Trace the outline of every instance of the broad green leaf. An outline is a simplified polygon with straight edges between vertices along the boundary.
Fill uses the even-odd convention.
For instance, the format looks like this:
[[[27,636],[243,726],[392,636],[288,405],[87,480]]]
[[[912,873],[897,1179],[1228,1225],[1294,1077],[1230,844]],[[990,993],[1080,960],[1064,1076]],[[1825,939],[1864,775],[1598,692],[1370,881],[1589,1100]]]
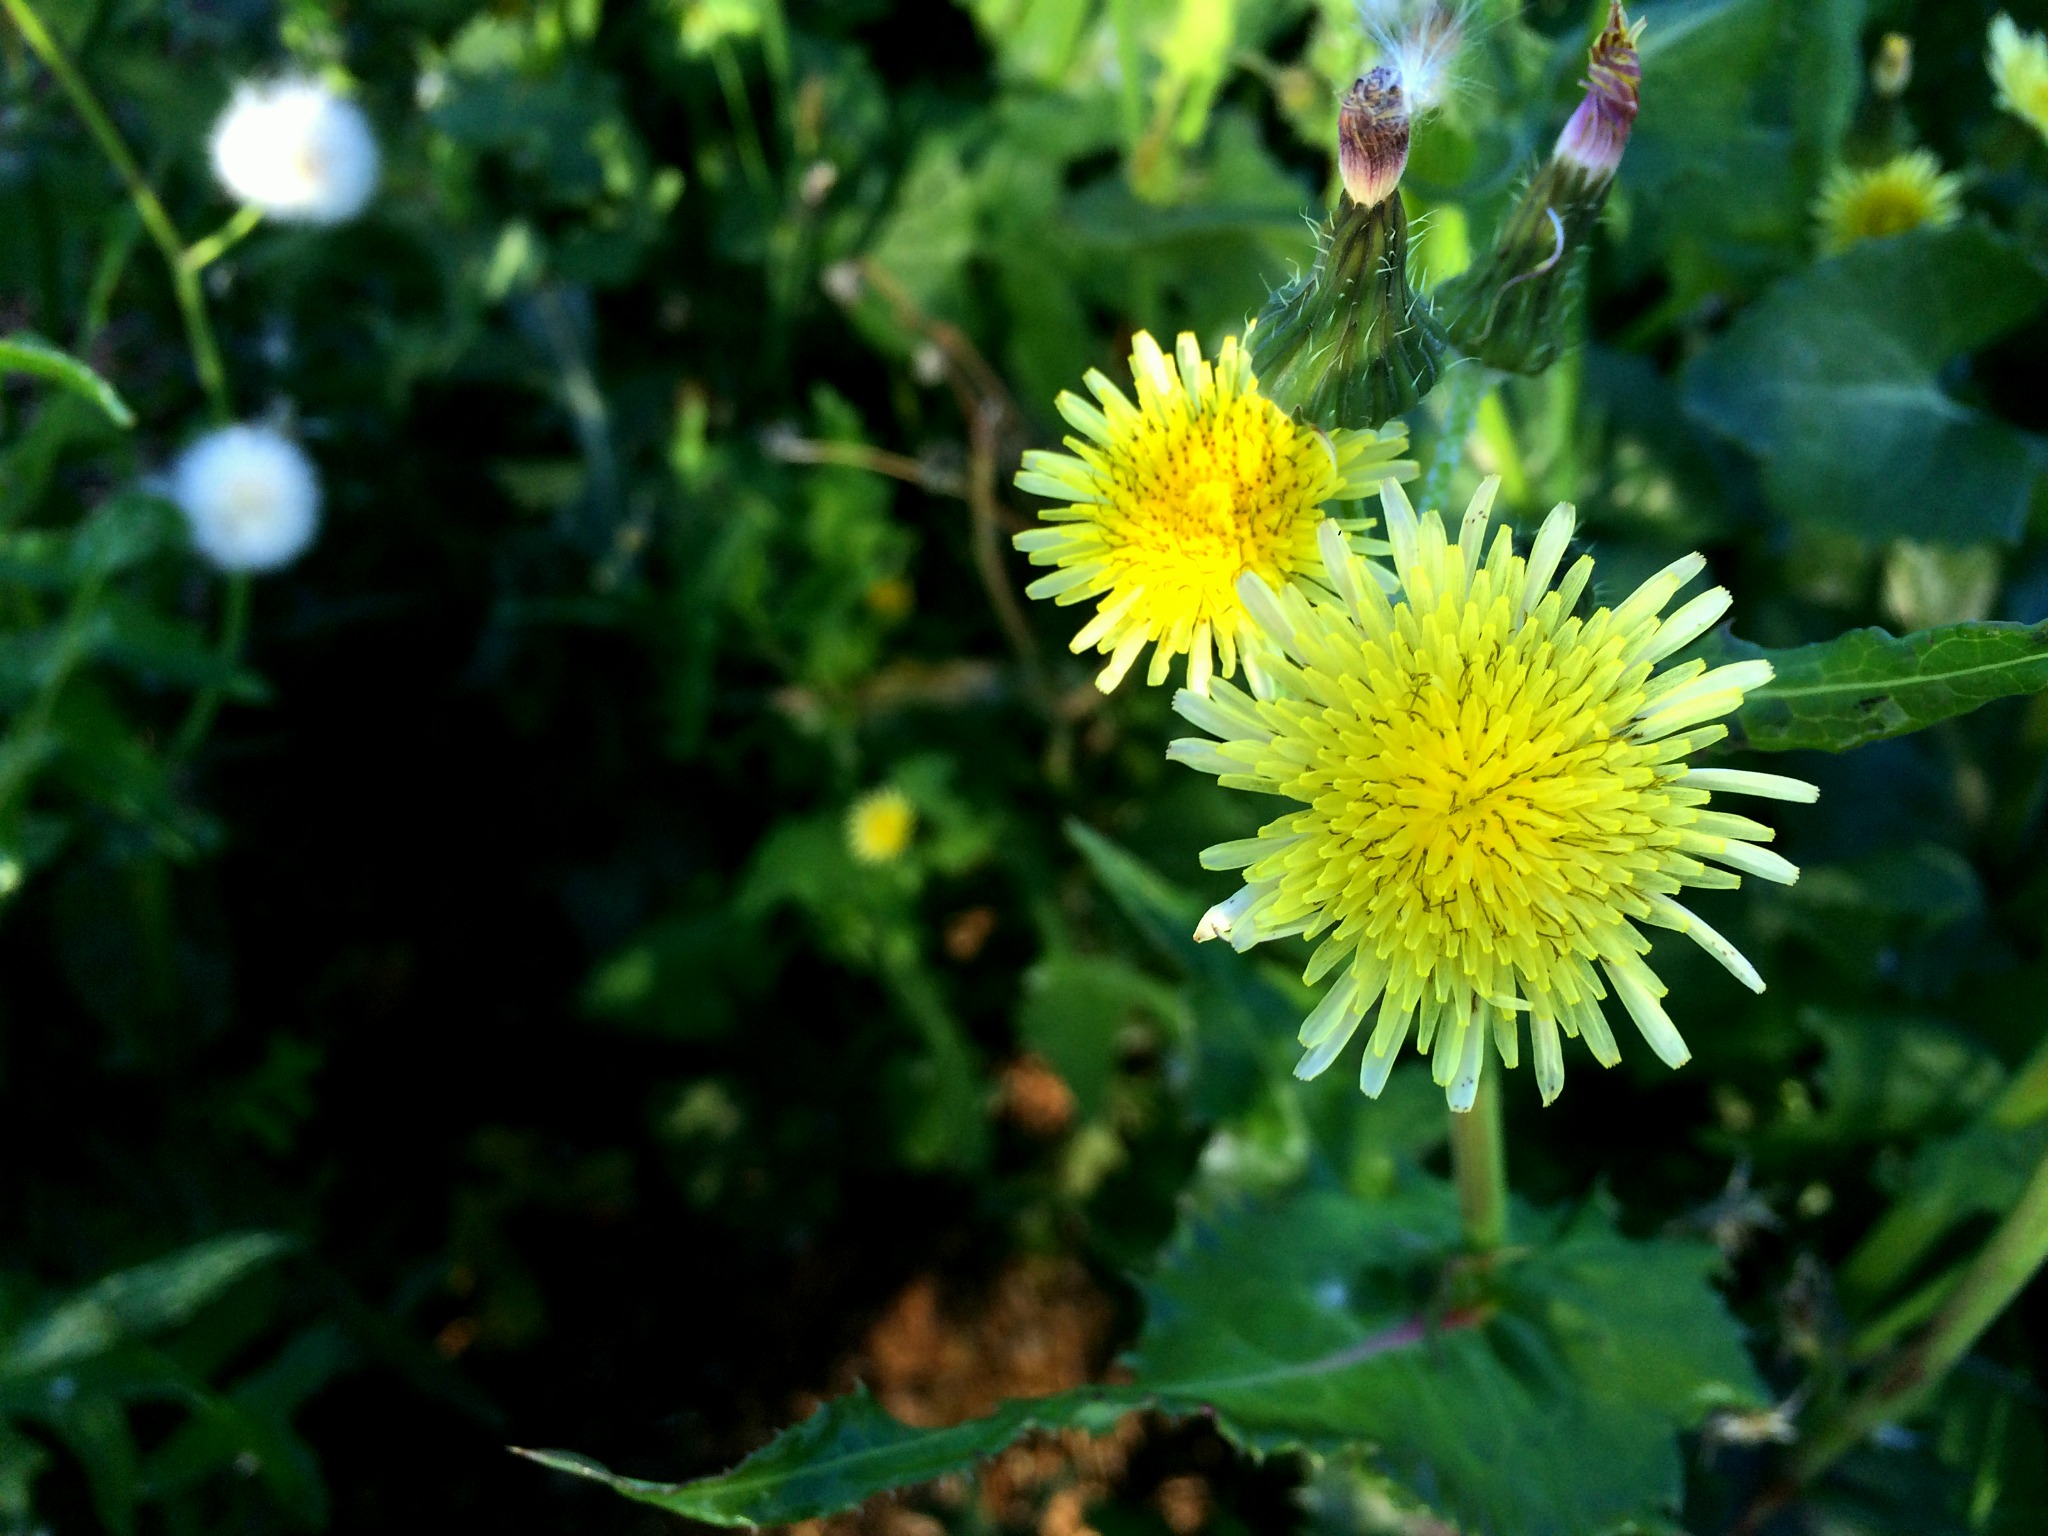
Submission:
[[[1456,1211],[1447,1187],[1431,1184],[1388,1203],[1316,1194],[1185,1234],[1146,1291],[1148,1326],[1133,1360],[1139,1384],[1212,1407],[1224,1432],[1256,1451],[1333,1451],[1362,1443],[1407,1488],[1474,1532],[1535,1536],[1598,1530],[1677,1503],[1683,1479],[1674,1435],[1716,1405],[1757,1399],[1761,1390],[1736,1330],[1707,1279],[1717,1257],[1696,1244],[1626,1242],[1596,1210],[1500,1271],[1497,1288],[1431,1320],[1412,1313],[1413,1286],[1456,1251]]]
[[[867,260],[899,284],[909,300],[928,313],[945,315],[958,305],[957,291],[963,270],[975,251],[980,205],[976,181],[963,166],[958,148],[940,138],[927,142],[904,174],[893,209],[867,252]]]
[[[123,428],[134,426],[135,416],[112,385],[88,366],[30,333],[16,332],[0,338],[0,374],[21,373],[48,380],[94,403],[115,423]]]
[[[1737,718],[1740,742],[1756,750],[1774,751],[1807,748],[1837,752],[1914,731],[1971,711],[2000,698],[2048,689],[2048,626],[1972,621],[1895,637],[1876,627],[1854,630],[1828,641],[1785,650],[1765,650],[1735,642],[1732,652],[1769,659],[1777,674],[1771,683],[1749,694]]]
[[[1938,1020],[1807,1007],[1800,1015],[1800,1024],[1822,1041],[1828,1052],[1818,1072],[1821,1112],[1810,1119],[1785,1122],[1773,1134],[1780,1141],[1808,1146],[1845,1147],[1863,1143],[1895,1141],[1957,1126],[1995,1093],[2006,1075],[1996,1056],[1978,1040]]]
[[[1797,10],[1792,101],[1795,155],[1803,191],[1810,196],[1839,155],[1865,84],[1861,34],[1865,18],[1865,0],[1800,0]]]
[[[1791,132],[1762,119],[1758,110],[1759,80],[1768,70],[1778,42],[1777,7],[1769,0],[1667,0],[1646,5],[1640,13],[1648,22],[1642,42],[1643,109],[1621,170],[1623,188],[1636,195],[1643,231],[1643,257],[1661,260],[1665,246],[1684,241],[1710,246],[1725,262],[1752,265],[1759,251],[1783,243],[1795,199]]]
[[[1273,965],[1241,957],[1222,944],[1197,944],[1192,936],[1204,906],[1198,898],[1179,889],[1124,850],[1075,820],[1066,830],[1120,910],[1159,954],[1186,977],[1185,1010],[1200,1023],[1185,1045],[1190,1055],[1190,1106],[1198,1117],[1216,1122],[1242,1111],[1269,1079],[1288,1076],[1299,1052],[1294,1039],[1314,997]]]
[[[996,50],[999,68],[1005,76],[1046,86],[1056,85],[1066,74],[1074,58],[1084,28],[1095,9],[1095,0],[969,0],[968,7],[991,47]]]
[[[1944,989],[1981,929],[1989,901],[1973,864],[1950,848],[1923,841],[1889,846],[1852,860],[1807,866],[1796,886],[1778,893],[1770,903],[1787,931],[1832,959],[1842,974],[1859,979],[1877,972],[1908,994]]]
[[[1134,1017],[1165,1021],[1174,1033],[1183,1033],[1188,1021],[1175,991],[1114,957],[1066,953],[1049,956],[1027,973],[1016,1025],[1022,1042],[1045,1059],[1074,1092],[1083,1115],[1092,1118],[1104,1112],[1124,1030]]]
[[[900,1425],[862,1392],[830,1403],[727,1474],[680,1486],[621,1477],[568,1452],[526,1452],[550,1467],[602,1481],[628,1497],[722,1526],[813,1519],[883,1491],[970,1467],[1031,1429],[1102,1429],[1135,1408],[1210,1417],[1227,1437],[1255,1453],[1364,1451],[1412,1491],[1480,1536],[1586,1536],[1676,1504],[1683,1481],[1675,1434],[1716,1406],[1760,1401],[1761,1386],[1708,1276],[1717,1256],[1697,1244],[1625,1241],[1596,1210],[1500,1268],[1490,1287],[1451,1264],[1459,1237],[1455,1200],[1447,1185],[1427,1182],[1388,1202],[1318,1192],[1192,1224],[1178,1237],[1145,1290],[1148,1324],[1130,1361],[1133,1383],[1008,1403],[988,1419],[927,1431]]]
[[[163,1259],[109,1275],[63,1301],[21,1330],[0,1357],[0,1378],[42,1373],[101,1353],[125,1339],[143,1336],[182,1323],[256,1268],[282,1255],[291,1245],[288,1239],[267,1232],[225,1236],[195,1245]]]
[[[2037,468],[2031,447],[2015,428],[1950,396],[1937,380],[1945,364],[1981,348],[2031,316],[2048,298],[2048,283],[2011,242],[1973,224],[1868,241],[1780,284],[1751,308],[1686,370],[1687,404],[1694,414],[1760,457],[1767,494],[1780,514],[1795,521],[1875,538],[1910,537],[1924,542],[1961,543],[2018,535]]]
[[[166,499],[129,489],[107,498],[79,525],[73,537],[69,560],[79,577],[109,575],[138,564],[163,549],[181,543],[184,536],[175,507]]]

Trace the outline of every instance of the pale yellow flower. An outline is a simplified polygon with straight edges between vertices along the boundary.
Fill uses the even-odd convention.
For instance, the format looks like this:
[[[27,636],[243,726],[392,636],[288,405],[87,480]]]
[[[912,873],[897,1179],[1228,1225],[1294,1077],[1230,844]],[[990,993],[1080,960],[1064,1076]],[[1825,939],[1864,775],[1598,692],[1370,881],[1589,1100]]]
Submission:
[[[1790,885],[1798,870],[1767,847],[1772,828],[1707,807],[1714,791],[1811,802],[1812,786],[1775,775],[1687,766],[1690,755],[1727,735],[1717,723],[1773,675],[1763,660],[1654,669],[1717,622],[1732,600],[1718,587],[1660,616],[1705,562],[1693,554],[1652,577],[1615,609],[1573,616],[1594,564],[1584,557],[1552,588],[1575,523],[1568,505],[1552,511],[1525,558],[1505,527],[1486,543],[1495,481],[1486,482],[1452,542],[1434,511],[1418,520],[1397,485],[1381,491],[1399,587],[1393,599],[1332,526],[1320,535],[1332,592],[1296,584],[1277,593],[1255,574],[1244,577],[1241,593],[1261,635],[1249,693],[1223,682],[1175,696],[1177,712],[1216,738],[1174,741],[1168,755],[1236,787],[1298,802],[1251,838],[1206,849],[1205,867],[1244,870],[1244,888],[1205,914],[1197,939],[1226,938],[1238,949],[1281,936],[1321,937],[1304,980],[1336,977],[1301,1029],[1303,1079],[1322,1073],[1375,1012],[1359,1083],[1377,1096],[1412,1028],[1454,1110],[1471,1108],[1489,1054],[1515,1068],[1525,1022],[1542,1099],[1553,1100],[1564,1082],[1560,1034],[1580,1037],[1604,1066],[1620,1060],[1601,1002],[1610,987],[1655,1054],[1675,1068],[1690,1055],[1661,1001],[1668,989],[1647,964],[1642,923],[1685,933],[1753,991],[1765,985],[1747,958],[1676,897],[1687,887],[1734,888],[1743,874]]]
[[[1837,167],[1826,180],[1814,210],[1823,254],[1836,254],[1861,241],[1899,234],[1922,227],[1939,228],[1953,224],[1961,214],[1961,180],[1956,176],[1942,171],[1939,161],[1929,151],[1913,150],[1874,168]]]
[[[1056,406],[1080,436],[1066,439],[1071,454],[1030,451],[1016,480],[1019,488],[1066,503],[1040,511],[1046,526],[1018,534],[1014,542],[1035,564],[1059,567],[1026,590],[1065,605],[1097,600],[1097,612],[1070,642],[1076,654],[1093,648],[1110,656],[1096,681],[1105,693],[1115,688],[1148,644],[1155,647],[1147,682],[1164,682],[1174,656],[1186,653],[1188,686],[1203,692],[1219,657],[1223,676],[1234,675],[1245,616],[1236,587],[1247,570],[1276,585],[1321,571],[1317,534],[1329,503],[1362,498],[1385,478],[1411,478],[1417,466],[1400,458],[1407,446],[1405,427],[1324,432],[1295,421],[1260,393],[1246,352],[1235,337],[1226,341],[1214,365],[1203,359],[1194,336],[1182,334],[1170,361],[1149,334],[1140,332],[1131,356],[1137,404],[1097,371],[1085,377],[1100,406],[1063,391]],[[1363,518],[1340,525],[1362,530]]]
[[[2042,136],[2048,139],[2048,38],[2037,32],[2024,32],[2003,12],[1992,21],[1988,36],[1988,72],[1997,91],[1997,106],[2029,123]]]

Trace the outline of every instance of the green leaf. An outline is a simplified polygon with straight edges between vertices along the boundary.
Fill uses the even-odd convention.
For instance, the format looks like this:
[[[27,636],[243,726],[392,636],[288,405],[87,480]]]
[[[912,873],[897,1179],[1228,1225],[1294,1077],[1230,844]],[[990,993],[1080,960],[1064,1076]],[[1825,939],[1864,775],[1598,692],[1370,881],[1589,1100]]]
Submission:
[[[1148,1327],[1135,1358],[1138,1384],[1212,1407],[1225,1434],[1262,1453],[1297,1448],[1327,1453],[1365,1442],[1382,1465],[1414,1493],[1474,1532],[1543,1536],[1595,1531],[1678,1502],[1683,1480],[1674,1434],[1719,1404],[1758,1400],[1761,1389],[1736,1330],[1707,1280],[1717,1256],[1697,1244],[1627,1242],[1595,1210],[1500,1272],[1497,1286],[1434,1318],[1414,1311],[1417,1281],[1446,1272],[1457,1245],[1456,1207],[1447,1186],[1431,1184],[1380,1204],[1316,1193],[1183,1236],[1147,1293]]]
[[[1942,1021],[1809,1007],[1800,1011],[1799,1023],[1823,1042],[1828,1052],[1818,1074],[1822,1111],[1810,1119],[1785,1121],[1774,1134],[1779,1141],[1813,1147],[1845,1147],[1876,1142],[1893,1142],[1957,1126],[1996,1092],[2006,1075],[1996,1056],[1985,1045]]]
[[[1185,1008],[1201,1025],[1189,1038],[1190,1107],[1199,1118],[1220,1121],[1242,1110],[1271,1078],[1289,1078],[1299,1051],[1294,1039],[1315,998],[1273,964],[1250,961],[1221,944],[1197,944],[1192,936],[1204,906],[1200,899],[1180,889],[1115,844],[1077,821],[1068,821],[1066,832],[1124,915],[1160,955],[1186,976]]]
[[[1865,18],[1865,0],[1802,0],[1796,9],[1794,84],[1792,98],[1795,155],[1803,193],[1815,193],[1824,174],[1838,159],[1864,86],[1861,34]]]
[[[0,338],[0,373],[23,373],[50,381],[96,404],[118,427],[133,427],[135,416],[111,384],[90,367],[28,332],[15,332]]]
[[[1766,493],[1788,519],[1878,539],[1905,537],[1941,544],[2016,537],[2023,524],[2036,468],[2033,450],[2017,429],[1946,394],[1937,380],[1946,363],[1981,348],[2031,316],[2048,300],[2048,281],[2005,238],[1974,224],[1869,241],[1777,285],[1690,365],[1685,378],[1688,409],[1762,459]]]
[[[1740,743],[1756,750],[1774,751],[1807,748],[1837,752],[1914,731],[1969,712],[1997,699],[2048,689],[2048,626],[1972,621],[1895,637],[1877,627],[1850,631],[1832,640],[1785,650],[1766,650],[1735,641],[1727,648],[1735,654],[1768,658],[1777,673],[1772,682],[1749,694],[1737,718]]]
[[[143,1336],[183,1323],[253,1270],[287,1252],[291,1241],[273,1233],[244,1233],[205,1241],[162,1259],[107,1276],[61,1302],[20,1331],[0,1358],[0,1378],[42,1373],[104,1352],[125,1339]]]
[[[1147,1327],[1131,1360],[1134,1382],[1009,1403],[985,1420],[925,1431],[898,1424],[862,1391],[828,1404],[727,1474],[678,1486],[622,1477],[569,1452],[524,1452],[549,1467],[602,1481],[628,1497],[719,1525],[774,1523],[823,1516],[883,1491],[966,1468],[1034,1429],[1103,1429],[1133,1409],[1210,1416],[1227,1437],[1258,1454],[1365,1449],[1415,1493],[1480,1535],[1575,1536],[1676,1504],[1683,1478],[1674,1435],[1717,1405],[1761,1401],[1761,1388],[1735,1328],[1707,1280],[1718,1257],[1703,1245],[1628,1242],[1595,1210],[1500,1269],[1489,1287],[1455,1261],[1459,1231],[1455,1199],[1447,1184],[1424,1182],[1383,1203],[1320,1192],[1190,1225],[1175,1241],[1146,1291]]]
[[[681,1485],[621,1477],[589,1459],[569,1452],[513,1449],[552,1469],[600,1481],[629,1498],[717,1526],[793,1523],[851,1507],[876,1493],[929,1480],[995,1454],[1029,1431],[1074,1428],[1096,1433],[1108,1430],[1125,1414],[1148,1405],[1151,1397],[1130,1388],[1083,1388],[1039,1399],[1012,1401],[987,1418],[944,1429],[921,1429],[897,1422],[862,1388],[822,1405],[809,1419],[783,1433],[728,1474]]]
[[[85,1389],[54,1403],[45,1416],[52,1430],[75,1455],[84,1470],[91,1498],[101,1523],[116,1536],[131,1536],[134,1531],[139,1451],[127,1414],[114,1395]]]
[[[1104,1112],[1125,1027],[1135,1015],[1165,1022],[1174,1034],[1186,1033],[1187,1020],[1175,991],[1114,957],[1065,953],[1048,956],[1027,974],[1016,1024],[1022,1042],[1045,1059],[1074,1092],[1083,1116],[1093,1118]]]
[[[321,1321],[294,1337],[276,1356],[223,1393],[208,1393],[194,1403],[190,1420],[149,1454],[143,1470],[143,1497],[159,1500],[219,1469],[238,1464],[260,1476],[281,1505],[309,1530],[326,1524],[328,1502],[314,1450],[291,1428],[290,1418],[310,1395],[358,1362],[358,1351],[339,1324]]]
[[[36,1479],[51,1463],[51,1454],[37,1441],[15,1431],[0,1421],[0,1519],[10,1529],[30,1529],[33,1507],[33,1486]]]
[[[1056,85],[1068,71],[1094,6],[1094,0],[968,0],[968,6],[988,43],[996,51],[999,69],[1008,77],[1047,86]]]

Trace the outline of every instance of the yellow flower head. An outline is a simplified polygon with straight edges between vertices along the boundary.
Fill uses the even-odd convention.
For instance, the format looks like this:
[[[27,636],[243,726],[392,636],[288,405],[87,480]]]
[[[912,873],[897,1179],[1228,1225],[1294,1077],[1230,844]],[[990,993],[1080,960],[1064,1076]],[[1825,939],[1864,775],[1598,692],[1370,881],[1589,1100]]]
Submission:
[[[883,787],[865,794],[854,803],[847,816],[846,833],[849,851],[858,862],[873,865],[888,864],[900,858],[909,847],[916,829],[916,812],[908,797],[894,787]]]
[[[1495,481],[1485,483],[1452,543],[1434,511],[1419,520],[1396,485],[1381,492],[1400,588],[1393,599],[1332,528],[1321,536],[1332,592],[1297,584],[1277,594],[1255,574],[1240,589],[1261,637],[1246,691],[1218,681],[1209,696],[1179,692],[1175,709],[1217,739],[1176,740],[1168,755],[1239,787],[1300,802],[1253,838],[1206,849],[1205,867],[1244,870],[1245,887],[1205,915],[1197,939],[1227,937],[1237,949],[1285,935],[1322,936],[1305,979],[1337,977],[1301,1029],[1303,1079],[1323,1072],[1377,1007],[1359,1082],[1378,1095],[1412,1026],[1454,1111],[1471,1108],[1492,1039],[1506,1067],[1517,1066],[1525,1018],[1544,1102],[1562,1089],[1562,1033],[1581,1037],[1603,1066],[1620,1059],[1600,1002],[1610,986],[1653,1050],[1675,1068],[1690,1054],[1659,1000],[1668,990],[1647,965],[1640,922],[1684,932],[1754,991],[1764,983],[1734,947],[1674,898],[1686,886],[1734,888],[1741,872],[1790,885],[1798,870],[1763,844],[1771,828],[1707,808],[1712,790],[1811,802],[1813,787],[1775,775],[1687,767],[1687,756],[1727,734],[1716,723],[1773,674],[1765,661],[1653,669],[1716,623],[1731,601],[1719,587],[1660,617],[1673,596],[1705,567],[1693,554],[1652,577],[1616,609],[1572,616],[1594,564],[1584,557],[1551,589],[1575,525],[1570,506],[1552,511],[1525,559],[1504,527],[1485,545]]]
[[[1861,241],[1893,235],[1923,227],[1944,227],[1954,223],[1960,214],[1961,179],[1942,171],[1938,159],[1928,151],[1918,150],[1899,155],[1879,167],[1864,169],[1837,167],[1825,182],[1814,208],[1823,254],[1836,254]]]
[[[1260,393],[1245,349],[1232,337],[1213,364],[1203,359],[1194,336],[1182,333],[1171,361],[1147,332],[1135,337],[1131,361],[1137,404],[1096,370],[1085,379],[1100,406],[1063,391],[1057,409],[1081,436],[1065,439],[1073,454],[1030,451],[1016,480],[1019,488],[1066,503],[1040,512],[1047,526],[1019,534],[1014,542],[1035,564],[1059,567],[1027,589],[1064,605],[1099,599],[1095,615],[1070,642],[1076,654],[1093,647],[1111,657],[1096,681],[1105,693],[1116,687],[1148,643],[1155,646],[1147,681],[1164,681],[1174,655],[1187,653],[1187,686],[1205,692],[1218,654],[1223,676],[1233,676],[1245,619],[1236,584],[1249,571],[1276,585],[1322,569],[1317,536],[1328,502],[1360,498],[1386,477],[1411,478],[1417,466],[1398,457],[1407,447],[1405,428],[1325,433],[1296,422]],[[1345,520],[1343,530],[1363,528],[1364,520]]]
[[[2022,32],[2007,14],[2000,14],[1993,20],[1989,32],[1988,70],[1997,92],[1997,106],[2029,123],[2042,136],[2048,139],[2048,38],[2037,32]]]

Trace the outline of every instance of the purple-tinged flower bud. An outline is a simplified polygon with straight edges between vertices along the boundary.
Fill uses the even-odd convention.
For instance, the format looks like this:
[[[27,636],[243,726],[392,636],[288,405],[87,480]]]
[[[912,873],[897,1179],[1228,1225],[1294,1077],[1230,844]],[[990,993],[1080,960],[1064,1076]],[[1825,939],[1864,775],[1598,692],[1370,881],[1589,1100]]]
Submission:
[[[1629,24],[1620,0],[1612,0],[1608,23],[1592,47],[1584,97],[1556,142],[1554,157],[1576,166],[1600,182],[1610,179],[1619,165],[1639,108],[1641,69],[1637,43],[1643,23]]]
[[[1340,107],[1338,138],[1340,174],[1349,197],[1361,207],[1373,208],[1395,192],[1407,164],[1411,134],[1410,114],[1400,76],[1390,66],[1382,65],[1355,81]]]
[[[1541,373],[1560,357],[1579,307],[1584,267],[1592,237],[1638,110],[1641,74],[1637,45],[1642,23],[1630,24],[1620,0],[1611,0],[1607,23],[1592,46],[1584,97],[1561,134],[1550,159],[1540,167],[1499,230],[1488,255],[1442,289],[1439,306],[1452,340],[1465,352],[1496,368],[1520,374]]]

